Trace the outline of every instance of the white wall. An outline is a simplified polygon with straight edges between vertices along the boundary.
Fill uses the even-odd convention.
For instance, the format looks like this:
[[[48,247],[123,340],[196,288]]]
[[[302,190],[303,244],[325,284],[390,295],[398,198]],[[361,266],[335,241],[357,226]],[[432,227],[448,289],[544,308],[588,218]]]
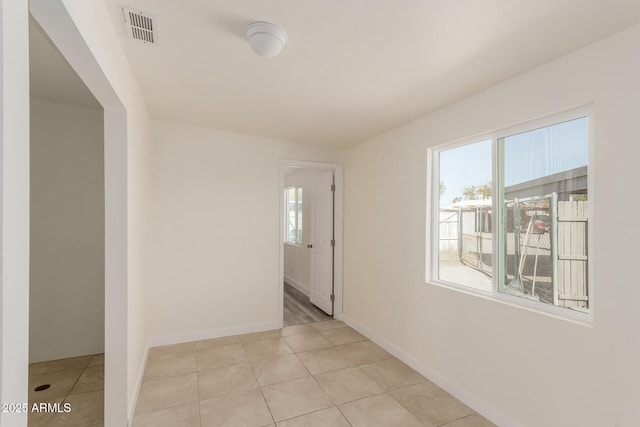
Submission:
[[[29,360],[35,362],[104,352],[104,176],[103,111],[31,99],[31,104],[30,271],[30,305]]]
[[[300,246],[286,243],[284,243],[284,275],[285,281],[295,287],[306,295],[309,295],[310,252],[306,246],[310,241],[310,220],[312,197],[312,175],[317,174],[319,170],[313,169],[298,169],[285,176],[285,188],[294,186],[297,187],[302,187],[303,203],[302,221],[303,223],[303,241]]]
[[[306,242],[303,247],[284,242],[284,278],[285,282],[291,285],[304,294],[309,296],[309,251],[306,247]]]
[[[276,328],[281,322],[279,265],[280,181],[279,159],[335,161],[339,153],[330,149],[323,149],[163,122],[154,122],[154,156],[153,291],[151,295],[151,333],[157,344],[217,335],[249,328]]]
[[[118,28],[114,27],[105,3],[79,0],[31,0],[30,5],[32,14],[104,108],[105,143],[105,425],[125,425],[131,417],[143,371],[148,337],[149,245],[152,189],[150,164],[151,156],[150,121],[144,99],[122,49]]]
[[[640,338],[640,288],[637,284],[637,243],[640,238],[633,216],[640,208],[636,185],[639,181],[638,156],[640,97],[640,25],[620,33],[350,149],[345,160],[345,315],[348,320],[399,351],[421,369],[503,426],[535,426],[628,427],[640,425]],[[425,283],[425,235],[427,148],[592,103],[594,110],[595,143],[590,172],[595,185],[589,199],[593,201],[593,246],[590,250],[594,281],[593,326],[585,326],[479,297]]]
[[[27,402],[29,294],[29,94],[28,45],[28,0],[0,0],[0,238],[0,401],[4,403],[15,402]],[[4,427],[25,427],[27,423],[27,414],[0,412],[0,424]]]

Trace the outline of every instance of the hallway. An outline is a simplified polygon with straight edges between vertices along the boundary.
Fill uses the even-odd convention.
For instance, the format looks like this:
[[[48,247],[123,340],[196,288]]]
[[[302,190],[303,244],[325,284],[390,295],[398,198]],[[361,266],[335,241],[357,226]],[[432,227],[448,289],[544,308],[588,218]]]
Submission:
[[[292,286],[285,282],[284,285],[284,327],[288,326],[328,320],[332,319],[332,316],[329,316],[310,302],[308,297]]]

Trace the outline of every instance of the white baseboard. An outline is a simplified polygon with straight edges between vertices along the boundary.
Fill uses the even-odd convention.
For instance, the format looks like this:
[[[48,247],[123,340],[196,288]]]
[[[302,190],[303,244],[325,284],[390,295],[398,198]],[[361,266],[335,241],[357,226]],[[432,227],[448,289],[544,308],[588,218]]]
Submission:
[[[259,323],[203,331],[199,331],[183,334],[150,337],[148,347],[155,347],[201,340],[248,333],[265,331],[282,328],[282,321],[272,321]]]
[[[285,274],[284,279],[284,281],[302,293],[307,296],[311,295],[310,294],[308,287],[305,286],[301,284],[290,278]]]
[[[135,414],[135,410],[140,391],[144,376],[149,350],[148,344],[145,349],[142,362],[139,371],[136,383],[135,391],[133,397],[128,413],[129,415],[128,426],[131,427],[133,422],[133,418]]]
[[[408,354],[398,347],[384,339],[363,325],[343,313],[339,318],[357,331],[362,334],[410,367],[447,392],[498,426],[505,427],[521,427],[521,425],[515,422],[503,414],[487,404],[476,396],[471,394],[458,385],[451,381],[440,373],[419,361]]]

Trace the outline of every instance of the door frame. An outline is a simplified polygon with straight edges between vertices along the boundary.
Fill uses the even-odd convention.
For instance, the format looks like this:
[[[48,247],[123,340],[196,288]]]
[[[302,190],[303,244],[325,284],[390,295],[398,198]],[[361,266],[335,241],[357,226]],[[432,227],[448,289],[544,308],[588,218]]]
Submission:
[[[105,361],[104,384],[104,425],[128,425],[128,413],[132,414],[134,402],[129,405],[130,388],[129,383],[128,324],[128,246],[127,157],[128,136],[127,111],[102,67],[87,44],[62,0],[30,0],[29,11],[97,100],[102,105],[104,112],[104,186],[105,208],[104,227],[105,249],[105,308],[104,331]]]
[[[343,311],[343,274],[344,200],[344,169],[342,164],[295,160],[280,160],[279,189],[279,231],[278,235],[279,253],[279,281],[278,290],[280,317],[281,328],[284,323],[284,228],[284,201],[285,173],[288,168],[317,169],[333,170],[335,187],[334,212],[334,237],[335,241],[333,278],[334,282],[334,293],[335,297],[333,315],[334,319],[341,320]]]

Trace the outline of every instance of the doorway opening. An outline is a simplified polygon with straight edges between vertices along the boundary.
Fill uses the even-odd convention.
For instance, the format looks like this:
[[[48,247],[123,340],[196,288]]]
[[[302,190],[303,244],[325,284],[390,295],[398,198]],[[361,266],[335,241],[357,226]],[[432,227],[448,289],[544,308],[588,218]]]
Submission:
[[[102,107],[73,70],[37,22],[30,16],[29,25],[30,89],[30,241],[29,354],[28,405],[61,403],[63,407],[78,408],[67,413],[29,411],[28,426],[59,423],[91,425],[104,422],[103,404],[104,396],[105,251],[104,136],[104,112]]]
[[[328,320],[333,318],[340,319],[342,311],[342,246],[343,224],[343,170],[340,164],[297,161],[281,161],[280,192],[281,211],[280,220],[280,296],[283,326]]]
[[[103,109],[103,186],[104,242],[103,249],[104,277],[104,315],[104,425],[125,425],[128,421],[128,414],[132,412],[133,401],[128,383],[128,325],[126,316],[128,284],[127,263],[128,256],[127,213],[127,151],[128,141],[126,108],[79,30],[62,0],[30,0],[28,10],[74,71],[86,85]]]

